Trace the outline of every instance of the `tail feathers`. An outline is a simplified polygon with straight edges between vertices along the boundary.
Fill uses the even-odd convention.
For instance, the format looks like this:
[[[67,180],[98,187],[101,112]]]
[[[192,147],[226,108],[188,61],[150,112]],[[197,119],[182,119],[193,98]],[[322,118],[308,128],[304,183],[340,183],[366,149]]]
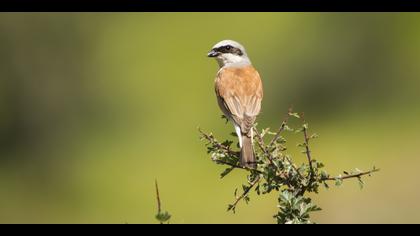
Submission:
[[[242,146],[240,154],[240,162],[241,166],[247,167],[250,168],[256,168],[256,162],[253,149],[252,140],[251,138],[244,134],[242,134]]]

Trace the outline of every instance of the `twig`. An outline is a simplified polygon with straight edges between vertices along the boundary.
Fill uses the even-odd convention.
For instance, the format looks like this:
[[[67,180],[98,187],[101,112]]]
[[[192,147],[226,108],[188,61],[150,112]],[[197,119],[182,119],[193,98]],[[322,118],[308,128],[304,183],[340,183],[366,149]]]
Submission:
[[[270,164],[274,165],[273,158],[272,158],[270,153],[267,149],[267,148],[264,143],[263,139],[261,135],[255,127],[253,128],[257,138],[257,142],[260,148],[266,155],[270,163]]]
[[[284,156],[284,157],[289,163],[297,174],[298,174],[300,178],[304,178],[303,177],[296,166],[290,159],[288,156]]]
[[[309,163],[310,171],[310,179],[312,179],[314,175],[314,172],[312,162],[311,152],[309,146],[309,138],[307,132],[307,127],[305,123],[303,126],[303,130],[305,142],[305,152]]]
[[[304,118],[304,114],[302,113],[300,116],[303,122],[302,129],[304,136],[305,153],[307,158],[310,170],[309,171],[309,178],[308,183],[307,185],[302,187],[303,188],[299,191],[298,195],[304,195],[304,194],[312,184],[315,180],[315,173],[313,168],[311,152],[309,146],[309,139],[307,131],[307,125]]]
[[[222,149],[226,151],[230,154],[234,156],[238,156],[238,153],[233,151],[228,147],[216,141],[216,139],[210,135],[209,135],[205,133],[199,128],[199,131],[205,139],[206,139],[210,142],[217,147]],[[219,159],[212,160],[218,164],[222,164],[230,166],[234,168],[257,172],[261,174],[262,172],[256,169],[238,165],[224,161]]]
[[[270,163],[271,164],[275,166],[280,173],[275,175],[282,178],[286,178],[284,176],[283,170],[279,168],[279,166],[274,162],[270,152],[268,151],[266,145],[265,147],[264,142],[261,136],[256,128],[254,128],[254,130],[256,134],[258,139],[258,143],[260,148],[266,155]],[[285,157],[289,163],[295,171],[300,177],[302,177],[296,166],[294,165],[288,157]],[[276,134],[279,134],[283,129],[280,128],[279,132]],[[259,173],[263,174],[263,172],[259,171]],[[286,123],[284,120],[284,124]],[[282,127],[284,127],[283,125]]]
[[[369,175],[375,172],[377,172],[381,170],[379,169],[372,169],[372,170],[355,174],[348,175],[339,177],[330,177],[321,179],[321,181],[334,181],[338,179],[345,180],[343,179],[358,178],[365,175]]]
[[[237,197],[235,201],[235,202],[230,205],[229,206],[228,211],[231,210],[235,211],[236,206],[239,202],[240,201],[245,197],[256,184],[260,182],[261,178],[257,177],[257,179],[253,181],[249,187],[245,190],[244,191],[241,195],[242,196]]]
[[[257,138],[257,142],[260,148],[263,152],[266,152],[266,149],[261,135],[255,127],[253,127],[253,129],[255,133]]]
[[[221,164],[229,166],[236,169],[240,169],[248,171],[255,172],[259,174],[264,174],[264,172],[257,169],[247,167],[238,165],[221,160],[217,160],[212,160],[218,164]],[[289,160],[288,160],[290,164],[291,164],[293,169],[297,172],[300,177],[302,177],[295,165]],[[284,172],[280,172],[282,173],[276,174],[277,177],[281,177],[284,178]],[[279,171],[281,171],[280,169]]]
[[[238,165],[231,163],[221,160],[217,160],[219,159],[213,161],[219,164],[222,164],[230,166],[234,168],[241,169],[249,171],[253,171],[256,172],[260,174],[264,173],[256,169],[243,166]]]
[[[215,146],[218,148],[222,149],[227,152],[231,155],[239,157],[239,153],[232,150],[228,147],[224,145],[219,142],[213,137],[212,136],[205,133],[199,128],[200,129],[198,129],[202,136]]]
[[[290,110],[289,108],[289,112],[285,119],[283,121],[279,129],[268,145],[270,147],[279,139],[280,135],[280,134],[285,128],[287,124],[289,118]]]
[[[160,196],[159,194],[158,183],[156,179],[155,181],[156,195],[158,207],[158,214],[162,213],[161,212],[161,205]]]

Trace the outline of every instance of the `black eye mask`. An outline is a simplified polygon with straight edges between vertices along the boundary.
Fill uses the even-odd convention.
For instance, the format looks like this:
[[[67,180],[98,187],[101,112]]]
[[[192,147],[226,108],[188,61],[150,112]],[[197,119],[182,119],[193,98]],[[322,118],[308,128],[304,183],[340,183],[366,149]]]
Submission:
[[[221,53],[229,53],[241,56],[243,55],[243,52],[238,48],[236,48],[230,45],[225,45],[227,46],[223,46],[216,49],[216,51],[220,52]]]

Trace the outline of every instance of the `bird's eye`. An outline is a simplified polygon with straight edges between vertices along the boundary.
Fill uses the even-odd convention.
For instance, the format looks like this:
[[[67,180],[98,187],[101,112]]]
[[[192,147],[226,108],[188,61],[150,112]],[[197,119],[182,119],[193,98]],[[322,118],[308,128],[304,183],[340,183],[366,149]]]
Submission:
[[[232,48],[233,47],[229,45],[225,47],[227,51],[228,50],[231,50]]]

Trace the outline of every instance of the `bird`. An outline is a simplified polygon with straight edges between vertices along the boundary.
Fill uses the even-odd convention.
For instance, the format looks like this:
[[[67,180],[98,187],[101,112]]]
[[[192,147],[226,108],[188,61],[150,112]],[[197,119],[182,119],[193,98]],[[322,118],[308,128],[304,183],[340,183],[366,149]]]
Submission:
[[[233,123],[235,131],[239,140],[240,154],[239,159],[241,167],[256,168],[257,164],[253,147],[253,127],[257,117],[260,113],[263,96],[263,85],[259,74],[252,64],[245,50],[244,46],[237,42],[232,40],[222,40],[213,46],[207,56],[211,58],[215,58],[219,66],[219,69],[216,75],[215,82],[215,91],[219,107],[225,116]]]

